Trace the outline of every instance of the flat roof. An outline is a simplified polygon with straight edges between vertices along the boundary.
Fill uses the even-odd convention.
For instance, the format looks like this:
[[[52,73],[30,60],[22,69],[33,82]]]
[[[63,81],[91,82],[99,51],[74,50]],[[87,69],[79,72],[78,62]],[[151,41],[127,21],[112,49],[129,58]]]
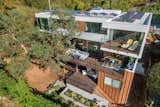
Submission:
[[[75,11],[67,10],[61,12],[72,14],[70,15],[73,15],[75,18],[75,20],[80,21],[93,22],[102,23],[109,19],[111,19],[120,14],[121,14],[121,10],[105,10],[101,9],[97,10],[92,9],[92,10],[84,12],[79,11]],[[56,19],[59,17],[53,12],[55,11],[51,11],[49,10],[47,11],[46,11],[38,13],[35,14],[35,17],[48,18],[53,17],[51,18]]]
[[[150,24],[149,21],[152,17],[152,13],[136,12],[125,12],[123,13],[117,17],[113,18],[110,20],[106,20],[102,25],[103,28],[115,29],[120,30],[132,31],[137,32],[146,32],[148,25]]]
[[[68,11],[70,10],[63,11],[61,12],[69,13],[74,16],[76,21],[93,22],[98,23],[102,23],[102,27],[105,28],[121,30],[133,31],[138,32],[146,32],[147,28],[147,26],[152,15],[152,13],[136,12],[121,12],[121,10],[106,10],[101,9],[97,10],[91,10],[86,12],[76,11]],[[45,18],[49,18],[58,19],[58,16],[53,12],[55,11],[46,11],[38,13],[37,14],[36,12],[35,17]]]

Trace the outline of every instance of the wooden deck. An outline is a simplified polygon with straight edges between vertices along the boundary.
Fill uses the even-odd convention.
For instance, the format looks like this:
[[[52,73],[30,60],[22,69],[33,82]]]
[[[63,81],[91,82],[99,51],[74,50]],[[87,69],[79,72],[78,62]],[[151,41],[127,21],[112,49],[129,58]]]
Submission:
[[[100,47],[104,48],[111,49],[124,52],[138,55],[140,51],[140,46],[138,46],[138,47],[135,51],[131,51],[127,49],[121,48],[121,45],[123,45],[119,42],[115,41],[111,41],[106,43],[105,43]]]
[[[67,84],[68,83],[72,85],[77,87],[90,93],[93,93],[96,88],[96,83],[95,83],[88,77],[83,75],[79,72],[75,72],[74,74],[70,76],[67,80]]]
[[[70,71],[75,72],[76,71],[76,67],[74,67],[68,64],[67,64],[63,66],[64,68]]]
[[[78,59],[74,59],[70,60],[71,63],[78,64],[82,66],[88,67],[94,69],[99,70],[97,71],[105,72],[105,73],[107,76],[117,80],[122,81],[123,79],[123,74],[117,72],[112,70],[113,69],[106,68],[101,66],[100,62],[99,62],[95,59],[89,57],[88,59],[87,57],[87,59],[83,61]]]

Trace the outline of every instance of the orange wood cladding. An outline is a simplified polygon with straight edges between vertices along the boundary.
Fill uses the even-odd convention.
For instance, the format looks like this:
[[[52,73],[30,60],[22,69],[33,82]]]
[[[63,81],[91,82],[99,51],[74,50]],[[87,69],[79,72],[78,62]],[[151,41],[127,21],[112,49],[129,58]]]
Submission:
[[[79,30],[84,32],[86,30],[86,26],[85,22],[81,21],[79,21],[78,25],[79,23],[78,28]]]
[[[98,87],[101,91],[101,92],[108,101],[113,104],[117,104],[122,105],[127,103],[128,96],[130,91],[130,87],[131,87],[134,75],[134,73],[126,71],[125,72],[122,82],[121,80],[122,84],[121,89],[115,88],[111,86],[107,85],[104,84],[104,80],[106,76],[107,77],[108,76],[104,73],[106,72],[100,72],[99,75],[98,83]]]

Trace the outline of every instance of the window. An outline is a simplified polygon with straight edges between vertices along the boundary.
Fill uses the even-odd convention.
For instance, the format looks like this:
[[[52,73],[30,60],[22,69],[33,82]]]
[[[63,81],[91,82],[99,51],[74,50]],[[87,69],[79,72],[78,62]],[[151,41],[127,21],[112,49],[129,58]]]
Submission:
[[[100,33],[102,24],[100,23],[96,23],[86,22],[86,32],[96,33]]]
[[[104,84],[111,85],[112,85],[112,79],[107,77],[105,77]]]
[[[38,18],[38,22],[40,29],[42,29],[49,30],[48,19],[44,18]]]
[[[121,82],[116,80],[113,80],[112,83],[113,87],[117,88],[121,88]]]
[[[121,88],[121,82],[117,80],[114,80],[108,77],[105,77],[104,82],[104,84],[109,85],[116,88]]]

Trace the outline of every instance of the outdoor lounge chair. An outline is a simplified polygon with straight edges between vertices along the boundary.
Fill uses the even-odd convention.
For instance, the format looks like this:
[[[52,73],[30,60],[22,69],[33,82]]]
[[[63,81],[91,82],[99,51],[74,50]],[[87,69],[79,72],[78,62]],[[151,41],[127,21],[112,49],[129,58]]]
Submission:
[[[134,41],[133,43],[128,49],[132,51],[136,50],[138,48],[139,42],[138,41]]]
[[[129,39],[126,44],[124,44],[120,47],[124,48],[127,48],[132,45],[133,41],[133,39]]]

